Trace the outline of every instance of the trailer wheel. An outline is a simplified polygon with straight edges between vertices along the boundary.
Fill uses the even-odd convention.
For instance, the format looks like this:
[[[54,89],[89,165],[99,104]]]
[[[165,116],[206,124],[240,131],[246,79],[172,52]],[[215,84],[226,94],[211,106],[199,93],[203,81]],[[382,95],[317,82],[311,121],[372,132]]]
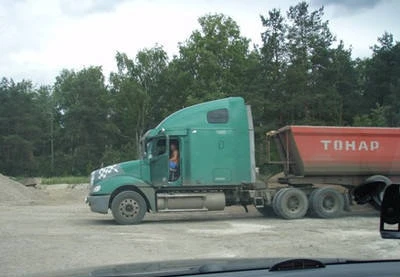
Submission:
[[[332,188],[323,188],[315,189],[310,195],[310,209],[312,214],[318,217],[323,218],[332,218],[337,217],[341,214],[344,209],[344,199],[343,195],[336,190]]]
[[[273,200],[273,207],[276,214],[281,217],[287,219],[298,219],[304,217],[307,212],[308,208],[308,198],[304,192],[296,188],[286,188],[279,191],[275,196]]]
[[[122,225],[137,224],[141,222],[147,210],[146,203],[142,196],[138,193],[133,191],[124,191],[115,196],[112,202],[111,207],[112,213],[114,218],[116,222]]]

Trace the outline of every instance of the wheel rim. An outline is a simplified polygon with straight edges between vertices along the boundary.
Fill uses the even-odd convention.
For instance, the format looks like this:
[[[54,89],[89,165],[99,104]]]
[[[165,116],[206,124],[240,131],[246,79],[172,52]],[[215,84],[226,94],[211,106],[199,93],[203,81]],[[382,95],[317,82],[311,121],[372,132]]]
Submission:
[[[122,216],[126,217],[127,218],[131,218],[135,217],[139,214],[140,208],[139,204],[133,199],[124,199],[119,205],[119,210]]]
[[[290,211],[292,212],[296,212],[299,208],[300,204],[299,200],[296,196],[292,196],[288,198],[287,206]]]
[[[333,196],[329,195],[325,197],[324,196],[322,203],[323,209],[325,209],[327,211],[331,211],[335,209],[336,203],[336,202]]]

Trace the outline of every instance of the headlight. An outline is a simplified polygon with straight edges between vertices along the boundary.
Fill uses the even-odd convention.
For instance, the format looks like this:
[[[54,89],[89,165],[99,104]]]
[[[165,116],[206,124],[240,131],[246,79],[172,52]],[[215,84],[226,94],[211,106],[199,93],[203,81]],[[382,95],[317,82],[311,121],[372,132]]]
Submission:
[[[98,185],[94,187],[92,191],[93,192],[95,193],[101,190],[101,185]]]
[[[94,176],[95,176],[94,172],[92,172],[90,178],[90,185],[91,187],[94,183]]]

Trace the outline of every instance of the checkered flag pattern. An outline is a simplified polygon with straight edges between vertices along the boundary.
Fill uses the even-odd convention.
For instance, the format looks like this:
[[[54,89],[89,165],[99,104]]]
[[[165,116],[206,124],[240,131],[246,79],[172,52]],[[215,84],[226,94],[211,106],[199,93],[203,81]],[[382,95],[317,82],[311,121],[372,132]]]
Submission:
[[[99,175],[98,177],[99,179],[103,179],[107,177],[109,174],[114,173],[112,172],[118,173],[118,169],[116,165],[112,165],[112,166],[105,167],[100,169],[99,171]]]

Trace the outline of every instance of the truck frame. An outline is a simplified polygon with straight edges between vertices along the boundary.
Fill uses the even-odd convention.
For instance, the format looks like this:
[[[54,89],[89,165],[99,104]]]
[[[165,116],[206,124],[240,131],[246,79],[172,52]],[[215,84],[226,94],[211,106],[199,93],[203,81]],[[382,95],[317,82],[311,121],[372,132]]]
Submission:
[[[352,203],[351,190],[359,184],[366,184],[379,191],[378,196],[368,201],[379,208],[384,189],[395,179],[399,177],[399,172],[392,169],[389,162],[382,166],[360,163],[360,160],[344,160],[349,163],[341,166],[340,156],[325,150],[326,156],[321,157],[320,152],[306,152],[316,148],[314,144],[303,143],[310,137],[315,137],[315,131],[332,130],[328,127],[315,127],[289,126],[267,134],[268,149],[274,140],[281,160],[268,162],[282,164],[285,176],[279,179],[280,187],[271,187],[268,183],[257,181],[254,142],[254,132],[251,109],[241,97],[231,97],[203,103],[182,109],[170,115],[154,128],[145,133],[142,139],[142,159],[124,162],[98,169],[92,172],[90,178],[90,190],[86,200],[92,211],[105,214],[111,209],[115,221],[120,224],[139,224],[147,212],[218,211],[232,205],[241,205],[247,210],[247,205],[253,205],[263,214],[268,216],[273,213],[285,219],[295,219],[304,217],[309,212],[316,216],[325,218],[336,217]],[[344,146],[340,146],[335,136],[322,134],[324,143],[318,142],[319,146],[327,149],[364,147],[351,142]],[[178,148],[180,160],[176,168],[169,167],[170,147],[172,143]],[[385,128],[395,138],[400,138],[400,128]],[[370,153],[376,154],[380,151],[375,143],[369,143]],[[390,141],[398,151],[392,158],[399,162],[400,145]],[[347,169],[353,164],[352,170]]]

